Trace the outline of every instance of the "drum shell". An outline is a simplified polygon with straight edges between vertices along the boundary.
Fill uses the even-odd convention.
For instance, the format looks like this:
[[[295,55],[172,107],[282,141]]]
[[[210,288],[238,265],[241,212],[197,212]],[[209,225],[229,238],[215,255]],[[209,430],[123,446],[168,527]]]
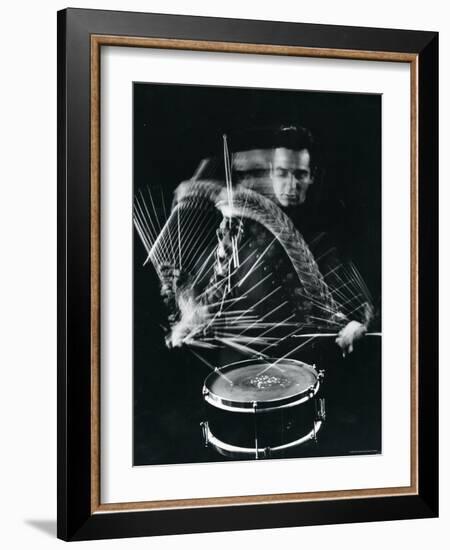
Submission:
[[[216,438],[230,445],[248,448],[258,447],[260,449],[278,447],[292,442],[304,436],[313,430],[317,414],[316,408],[317,406],[316,395],[306,401],[290,406],[266,410],[262,409],[246,412],[242,412],[222,409],[205,402],[206,409],[205,414],[209,428]]]

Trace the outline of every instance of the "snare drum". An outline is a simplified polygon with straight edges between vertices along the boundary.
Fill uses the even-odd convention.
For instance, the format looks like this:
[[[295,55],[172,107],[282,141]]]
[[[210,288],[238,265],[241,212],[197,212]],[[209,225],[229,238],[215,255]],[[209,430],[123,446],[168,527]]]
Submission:
[[[206,414],[207,419],[202,423],[205,445],[210,445],[224,456],[245,456],[257,458],[267,457],[271,455],[316,439],[325,417],[325,401],[317,395],[325,372],[317,371],[315,367],[293,359],[251,359],[230,364],[211,373],[204,382],[203,393],[207,409]]]

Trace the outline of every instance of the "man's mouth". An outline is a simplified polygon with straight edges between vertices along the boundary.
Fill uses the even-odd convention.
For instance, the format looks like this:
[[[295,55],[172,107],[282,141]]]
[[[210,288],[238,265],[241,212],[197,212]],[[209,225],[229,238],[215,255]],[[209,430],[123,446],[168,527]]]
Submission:
[[[298,195],[294,194],[283,194],[280,196],[284,199],[289,200],[298,200]]]

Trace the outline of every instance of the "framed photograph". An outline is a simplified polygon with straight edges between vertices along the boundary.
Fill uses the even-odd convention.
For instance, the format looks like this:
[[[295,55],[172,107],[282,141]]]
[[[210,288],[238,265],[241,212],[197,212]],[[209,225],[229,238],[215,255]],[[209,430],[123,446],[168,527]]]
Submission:
[[[58,537],[76,540],[432,517],[438,515],[438,367],[437,356],[438,34],[433,32],[364,28],[74,9],[58,12]]]

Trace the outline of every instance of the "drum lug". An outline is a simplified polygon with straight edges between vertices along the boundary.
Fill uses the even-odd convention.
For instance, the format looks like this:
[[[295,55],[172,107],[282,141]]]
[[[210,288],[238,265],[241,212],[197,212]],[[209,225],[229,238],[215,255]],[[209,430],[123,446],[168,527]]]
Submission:
[[[263,458],[270,458],[272,453],[270,452],[272,451],[270,447],[265,447],[261,452]]]
[[[199,423],[202,431],[202,436],[205,448],[206,446],[206,449],[209,445],[209,440],[208,436],[209,426],[207,421],[203,421]]]
[[[318,403],[316,406],[316,420],[319,421],[325,421],[326,417],[325,400],[325,398],[320,398],[318,399]]]
[[[318,442],[317,434],[318,428],[318,423],[320,426],[320,424],[316,419],[313,423],[313,428],[309,436],[309,439],[313,441],[316,445]],[[317,405],[316,407],[316,417],[317,415]]]
[[[325,374],[325,370],[319,370],[318,373],[318,378],[321,382],[324,378]]]

